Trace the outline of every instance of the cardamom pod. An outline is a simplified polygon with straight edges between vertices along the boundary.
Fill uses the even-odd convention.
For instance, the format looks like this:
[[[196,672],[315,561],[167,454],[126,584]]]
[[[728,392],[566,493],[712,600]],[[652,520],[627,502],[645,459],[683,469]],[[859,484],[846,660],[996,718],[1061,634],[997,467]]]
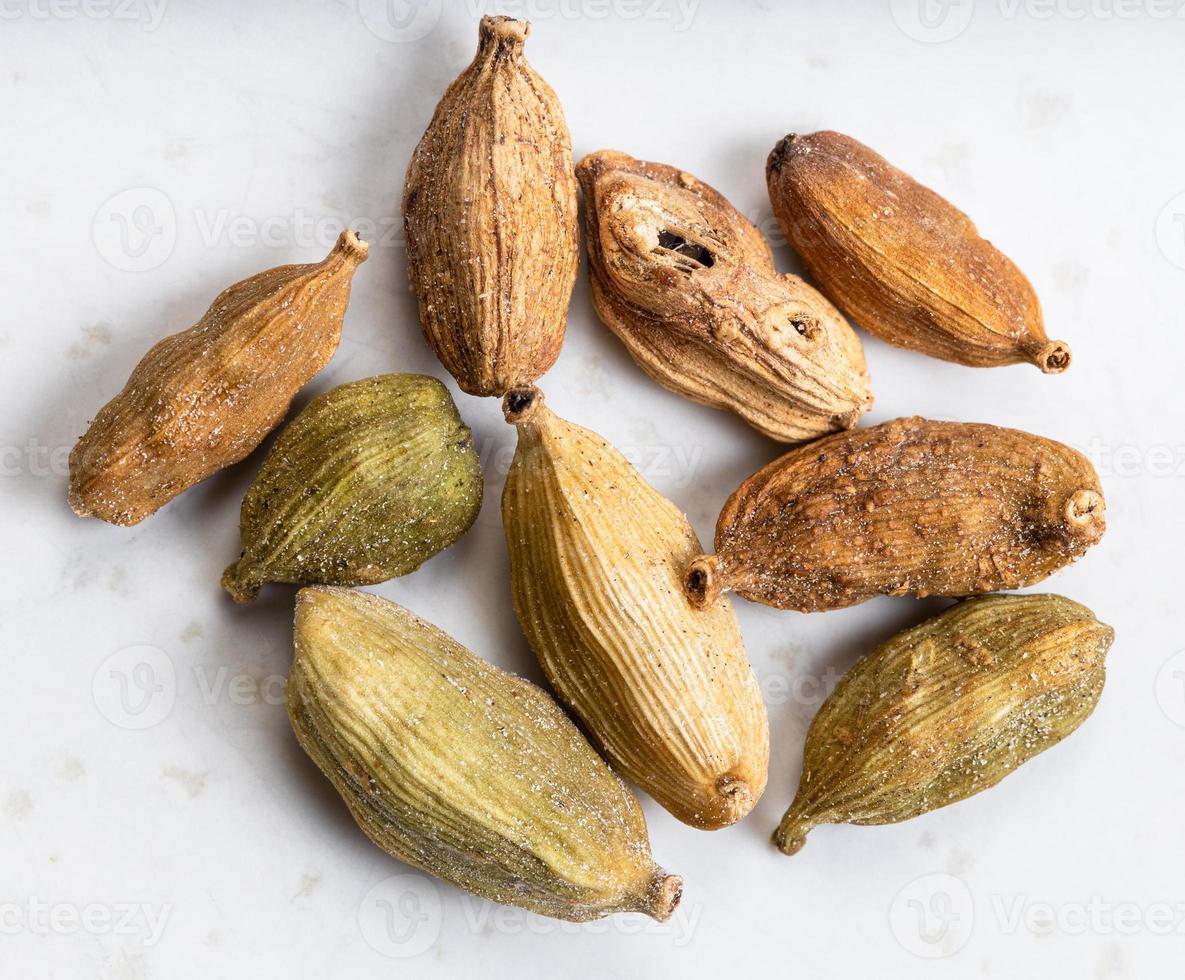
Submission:
[[[247,492],[241,510],[242,557],[227,569],[221,582],[237,602],[252,601],[265,581],[346,585],[374,584],[410,572],[457,540],[473,524],[481,507],[483,476],[472,438],[445,386],[432,377],[394,373],[342,385],[314,399],[281,434]]]
[[[276,267],[223,290],[197,325],[159,341],[136,366],[123,390],[104,406],[74,448],[69,459],[69,504],[79,516],[93,516],[117,525],[135,525],[187,489],[248,455],[283,418],[295,393],[327,363],[337,348],[354,272],[367,255],[368,245],[346,230],[323,262]]]
[[[429,344],[463,390],[473,395],[499,395],[515,385],[530,383],[548,370],[559,355],[578,262],[577,198],[570,139],[561,105],[552,90],[524,59],[523,49],[530,25],[508,17],[488,16],[481,19],[478,50],[474,62],[449,86],[412,157],[406,177],[403,204],[410,279],[418,297],[421,326]]]
[[[882,594],[962,596],[1035,584],[1082,555],[1105,532],[1104,501],[1096,473],[1084,455],[1057,442],[1015,430],[988,425],[930,421],[914,417],[841,433],[793,450],[744,481],[727,502],[717,522],[714,557],[701,556],[689,565],[684,586],[693,605],[713,602],[723,589],[733,589],[751,601],[807,612],[843,608]]]
[[[764,434],[784,442],[806,441],[853,425],[872,401],[861,343],[843,318],[825,298],[795,275],[778,275],[771,252],[759,231],[716,190],[674,167],[640,161],[617,151],[603,151],[586,156],[577,169],[586,202],[586,237],[593,302],[602,321],[623,341],[632,357],[656,382],[694,401],[735,412]]]
[[[596,434],[559,418],[544,406],[538,388],[509,391],[503,404],[508,421],[517,427],[517,446],[501,499],[517,617],[552,686],[616,770],[648,792],[678,819],[702,829],[717,829],[740,820],[759,799],[767,781],[768,719],[730,604],[720,598],[701,611],[690,609],[680,592],[680,570],[700,548],[695,533],[678,509],[647,484],[623,456]]]
[[[825,131],[803,136],[790,134],[777,144],[767,160],[767,183],[774,212],[808,271],[827,294],[853,321],[890,343],[964,365],[984,368],[1031,361],[1045,373],[1060,373],[1070,365],[1071,350],[1064,342],[1047,339],[1039,301],[1030,283],[1017,266],[981,235],[966,214],[859,142],[839,133]]]
[[[1104,659],[1115,635],[1110,627],[1099,623],[1088,608],[1056,595],[990,596],[964,601],[936,617],[887,641],[850,669],[817,714],[808,732],[798,793],[773,838],[785,854],[797,853],[812,827],[829,823],[872,825],[896,823],[960,801],[995,785],[1018,767],[1073,732],[1093,711],[1105,683]]]
[[[637,800],[599,757],[555,702],[542,690],[479,659],[443,632],[393,603],[368,594],[332,587],[313,587],[298,593],[295,626],[295,660],[288,682],[288,714],[299,743],[340,793],[361,829],[386,853],[481,897],[563,919],[582,922],[620,911],[640,911],[664,921],[680,900],[682,880],[661,870],[652,859],[644,817]]]

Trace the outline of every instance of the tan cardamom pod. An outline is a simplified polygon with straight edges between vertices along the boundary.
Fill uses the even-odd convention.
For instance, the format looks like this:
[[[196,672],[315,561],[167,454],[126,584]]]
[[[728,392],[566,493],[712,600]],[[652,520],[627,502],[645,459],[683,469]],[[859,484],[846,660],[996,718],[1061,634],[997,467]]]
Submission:
[[[391,602],[346,588],[314,587],[298,593],[295,628],[296,657],[288,682],[288,712],[297,740],[343,798],[361,829],[385,852],[480,897],[566,920],[586,921],[619,911],[640,911],[664,921],[680,900],[682,880],[661,870],[653,860],[640,804],[549,696],[531,683],[485,663],[443,632]]]
[[[187,489],[248,455],[281,420],[296,392],[328,362],[337,348],[354,272],[367,255],[367,244],[346,230],[323,262],[276,267],[233,285],[219,295],[197,325],[159,341],[137,365],[123,390],[103,407],[70,454],[69,504],[79,516],[93,516],[117,525],[135,525]]]
[[[559,355],[578,262],[577,197],[570,138],[561,106],[550,86],[527,64],[522,52],[530,25],[508,17],[487,16],[481,19],[478,51],[473,63],[448,87],[411,159],[405,182],[403,205],[410,278],[419,300],[420,323],[428,343],[465,392],[476,395],[501,395],[515,385],[530,383],[548,370]]]
[[[616,151],[603,151],[586,156],[576,170],[585,196],[586,236],[593,301],[600,318],[622,341],[637,363],[660,384],[697,402],[734,411],[762,433],[784,442],[806,441],[853,425],[872,402],[862,347],[852,328],[825,298],[795,275],[778,275],[769,247],[756,227],[715,190],[689,174],[662,164],[643,162]]]
[[[1059,373],[1069,366],[1072,352],[1064,342],[1048,340],[1037,294],[1018,267],[982,236],[964,213],[856,140],[838,133],[826,131],[807,135],[788,135],[777,144],[767,160],[767,183],[774,212],[810,274],[849,318],[887,342],[961,364],[985,368],[1029,361],[1046,373]]]
[[[1105,658],[1115,634],[1085,607],[1056,595],[991,596],[964,601],[934,618],[887,641],[850,669],[821,708],[808,731],[798,792],[773,838],[784,853],[796,854],[812,827],[832,823],[879,825],[899,822],[960,801],[995,785],[1015,769],[1073,732],[1092,713],[1104,687]]]
[[[714,557],[699,557],[689,565],[684,585],[693,604],[712,602],[726,588],[759,603],[807,612],[843,608],[883,594],[963,596],[1034,584],[1081,556],[1105,532],[1104,501],[1096,472],[1083,454],[1054,441],[1019,431],[987,425],[903,418],[870,428],[847,431],[793,450],[744,481],[727,502],[717,521]]]
[[[623,456],[596,434],[559,418],[543,405],[540,391],[530,388],[511,390],[504,403],[507,420],[517,427],[518,443],[503,493],[503,518],[510,559],[512,595],[518,619],[552,686],[617,771],[647,791],[679,820],[707,830],[727,826],[742,818],[759,799],[766,783],[769,745],[766,711],[730,605],[721,597],[702,610],[691,609],[681,593],[680,572],[699,549],[699,542],[683,514],[643,480]]]
[[[474,522],[482,504],[483,476],[471,436],[445,386],[432,377],[396,373],[344,384],[314,399],[280,435],[244,498],[241,511],[242,557],[225,571],[222,584],[238,602],[252,601],[265,581],[305,584],[364,585],[407,574],[458,539]]]

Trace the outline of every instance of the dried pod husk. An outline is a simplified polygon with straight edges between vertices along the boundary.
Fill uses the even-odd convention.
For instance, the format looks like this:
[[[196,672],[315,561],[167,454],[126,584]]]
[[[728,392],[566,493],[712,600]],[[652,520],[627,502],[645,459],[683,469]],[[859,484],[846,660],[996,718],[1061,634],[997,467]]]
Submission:
[[[851,137],[826,131],[807,135],[788,135],[777,144],[767,160],[767,183],[774,212],[813,279],[852,320],[889,343],[968,366],[993,367],[1029,361],[1046,373],[1059,373],[1069,366],[1072,352],[1064,342],[1048,340],[1038,299],[1029,281],[1010,259],[979,235],[973,222],[954,206]]]
[[[1018,767],[1073,732],[1092,712],[1104,687],[1104,660],[1115,634],[1082,605],[1055,595],[990,596],[964,601],[936,617],[889,640],[850,669],[815,717],[806,739],[803,770],[796,796],[774,836],[775,844],[788,855],[798,852],[812,827],[832,823],[876,825],[899,822],[960,801],[995,785]]]
[[[79,516],[93,516],[117,525],[135,525],[187,489],[248,455],[283,418],[295,393],[327,363],[337,348],[354,272],[367,255],[367,244],[346,230],[323,262],[276,267],[233,285],[219,295],[197,325],[159,341],[137,365],[123,390],[104,406],[74,448],[69,461],[69,504]]]
[[[689,174],[662,164],[643,162],[617,151],[603,151],[586,156],[576,169],[585,197],[586,237],[593,302],[602,321],[620,338],[638,364],[660,384],[694,401],[735,412],[764,434],[783,442],[805,441],[851,426],[871,404],[870,383],[860,342],[845,320],[823,296],[796,276],[778,274],[769,248],[759,231],[718,192]]]
[[[481,19],[478,51],[473,63],[448,87],[411,159],[405,182],[403,205],[410,278],[418,298],[420,322],[428,343],[465,392],[476,395],[502,395],[508,388],[535,380],[551,367],[560,352],[578,261],[577,197],[570,138],[560,103],[551,88],[527,63],[522,52],[530,25],[508,17],[487,16]]]
[[[517,427],[518,443],[501,500],[517,617],[552,686],[617,771],[641,787],[680,820],[703,829],[718,829],[740,820],[762,796],[768,769],[768,720],[755,677],[746,658],[734,611],[722,598],[702,610],[692,610],[679,591],[681,570],[700,546],[684,515],[642,479],[626,459],[597,434],[558,418],[542,404],[542,393],[533,388],[511,390],[504,403],[507,420]]]
[[[281,434],[247,492],[241,510],[242,557],[224,572],[222,585],[239,602],[252,601],[265,581],[304,584],[359,585],[377,583],[412,571],[457,540],[474,522],[482,504],[483,476],[472,438],[445,386],[434,378],[411,374],[391,374],[344,384],[313,400]]]
[[[298,741],[344,799],[360,828],[386,853],[481,897],[561,919],[584,921],[623,911],[638,911],[665,920],[681,898],[682,879],[662,871],[653,860],[640,804],[548,695],[530,683],[482,661],[437,628],[387,600],[342,588],[312,587],[298,593],[295,630],[296,655],[287,690],[289,716]]]
[[[930,421],[914,417],[838,434],[793,450],[744,481],[722,509],[715,533],[716,556],[701,556],[689,565],[684,584],[693,605],[711,601],[726,588],[759,603],[807,612],[844,608],[882,594],[959,597],[1034,584],[1081,556],[1105,532],[1104,501],[1096,472],[1083,454],[1057,442],[1020,431],[981,424]]]

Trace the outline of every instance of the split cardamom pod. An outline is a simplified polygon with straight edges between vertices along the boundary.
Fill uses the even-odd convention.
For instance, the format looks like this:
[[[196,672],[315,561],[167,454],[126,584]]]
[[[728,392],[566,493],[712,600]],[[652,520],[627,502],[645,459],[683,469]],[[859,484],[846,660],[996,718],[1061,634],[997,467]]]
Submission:
[[[117,525],[134,525],[159,509],[180,493],[248,455],[282,419],[297,391],[325,366],[336,350],[355,270],[366,258],[368,245],[346,230],[323,262],[276,267],[233,285],[219,295],[197,325],[159,341],[136,366],[123,390],[102,408],[69,457],[69,504],[79,516],[93,516]]]
[[[586,156],[577,169],[586,202],[586,236],[593,301],[601,320],[621,339],[636,362],[658,383],[694,401],[735,412],[764,434],[784,442],[806,441],[853,425],[872,402],[862,346],[851,327],[825,298],[796,275],[778,275],[770,249],[756,227],[715,190],[689,174],[663,164],[643,162],[616,151],[603,151]]]
[[[899,822],[954,803],[993,786],[1018,767],[1075,731],[1093,711],[1105,684],[1105,657],[1115,635],[1111,628],[1098,622],[1087,607],[1055,595],[990,596],[964,601],[936,617],[887,641],[848,671],[818,713],[808,732],[798,793],[773,838],[787,855],[798,852],[812,827],[832,823],[879,825]]]
[[[481,19],[478,51],[472,64],[449,86],[412,157],[406,177],[403,204],[410,279],[418,297],[421,326],[430,346],[464,391],[476,395],[502,395],[508,388],[535,380],[552,366],[559,354],[578,263],[577,197],[570,138],[561,106],[552,89],[527,63],[522,53],[530,25],[508,17],[488,16]]]
[[[722,597],[700,610],[691,609],[680,592],[680,574],[686,562],[700,550],[698,540],[681,511],[646,483],[622,455],[596,434],[559,418],[544,406],[538,388],[509,391],[503,404],[507,420],[517,427],[517,446],[501,499],[517,617],[552,686],[616,770],[648,792],[677,818],[703,830],[720,828],[740,820],[760,798],[768,776],[768,720],[755,677],[746,658],[734,611]]]
[[[239,603],[253,600],[265,581],[305,584],[361,585],[377,583],[412,571],[457,540],[473,524],[481,507],[483,476],[472,438],[445,386],[432,377],[394,373],[342,385],[314,399],[281,434],[247,492],[241,510],[242,557],[226,570],[221,583]]]
[[[847,607],[882,594],[959,597],[1034,584],[1081,556],[1105,532],[1104,501],[1096,472],[1083,454],[1052,440],[997,426],[903,418],[870,428],[847,431],[790,451],[743,482],[724,506],[715,529],[716,556],[701,556],[689,565],[684,583],[694,605],[714,602],[722,590],[733,589],[748,599],[776,607],[809,612]]]
[[[640,911],[664,921],[680,900],[682,879],[665,873],[652,860],[644,817],[638,801],[601,759],[554,701],[542,690],[479,659],[443,632],[387,600],[346,589],[314,586],[298,593],[295,626],[295,660],[288,682],[288,714],[299,743],[340,793],[361,829],[386,853],[483,898],[571,921],[587,921],[618,911]]]
[[[777,144],[767,160],[767,183],[774,212],[808,271],[826,293],[853,321],[890,343],[965,365],[985,368],[1029,361],[1046,373],[1060,373],[1070,365],[1071,353],[1066,343],[1047,339],[1039,301],[1030,283],[1015,264],[979,234],[973,222],[957,208],[853,138],[828,131],[805,135],[788,135]]]

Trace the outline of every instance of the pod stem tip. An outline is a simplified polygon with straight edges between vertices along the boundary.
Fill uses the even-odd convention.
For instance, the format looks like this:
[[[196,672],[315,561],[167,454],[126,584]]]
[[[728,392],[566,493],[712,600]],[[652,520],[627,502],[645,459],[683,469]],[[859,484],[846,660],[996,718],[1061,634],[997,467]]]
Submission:
[[[359,263],[367,259],[370,245],[353,230],[348,228],[342,231],[332,252],[331,257],[335,255]]]
[[[1071,528],[1078,532],[1089,534],[1100,535],[1105,527],[1105,502],[1103,496],[1095,490],[1086,488],[1078,490],[1069,497],[1064,508],[1064,517]]]
[[[479,26],[479,45],[484,48],[488,44],[498,44],[507,43],[514,47],[521,48],[530,32],[530,26],[529,22],[505,15],[484,15],[481,20]]]
[[[652,876],[643,903],[642,911],[660,922],[667,921],[681,900],[683,892],[683,877],[670,874],[658,868]]]
[[[1044,374],[1059,374],[1063,372],[1070,366],[1072,359],[1071,347],[1062,341],[1051,341],[1038,349],[1034,354],[1034,362]]]
[[[241,558],[226,568],[221,579],[222,588],[227,591],[236,603],[244,604],[254,601],[260,592],[264,580],[262,572],[255,563],[245,558]]]
[[[772,838],[774,844],[784,854],[791,856],[799,852],[806,843],[806,837],[813,824],[797,816],[791,808],[782,819]]]
[[[537,412],[544,400],[543,392],[533,385],[511,387],[506,393],[503,400],[503,409],[505,418],[508,423],[517,425],[527,421]]]
[[[698,609],[706,608],[716,601],[725,588],[718,569],[719,561],[718,556],[701,555],[693,560],[689,565],[684,576],[684,591],[692,606]]]

